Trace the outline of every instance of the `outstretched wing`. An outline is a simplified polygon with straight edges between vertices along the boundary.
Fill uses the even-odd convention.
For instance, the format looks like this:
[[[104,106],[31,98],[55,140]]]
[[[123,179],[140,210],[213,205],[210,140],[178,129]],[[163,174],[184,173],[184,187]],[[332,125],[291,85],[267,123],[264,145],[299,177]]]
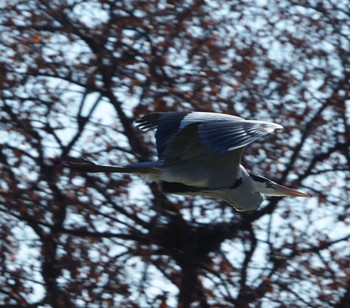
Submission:
[[[168,113],[156,113],[147,115],[138,120],[139,127],[147,130],[157,128],[156,137],[158,154],[160,159],[164,159],[167,164],[183,161],[207,159],[209,164],[215,163],[209,160],[222,159],[224,156],[232,160],[232,164],[239,164],[244,148],[251,143],[264,136],[276,130],[284,129],[281,125],[269,122],[257,121],[248,121],[239,117],[223,114],[200,112],[172,112]]]

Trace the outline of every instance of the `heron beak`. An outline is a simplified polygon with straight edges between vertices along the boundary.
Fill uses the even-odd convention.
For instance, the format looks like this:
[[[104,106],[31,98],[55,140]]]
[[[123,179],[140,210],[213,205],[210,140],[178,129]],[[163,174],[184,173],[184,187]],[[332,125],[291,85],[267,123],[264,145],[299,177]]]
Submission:
[[[311,197],[311,196],[296,190],[295,190],[275,183],[269,186],[275,191],[277,197],[278,196],[286,196],[303,197],[307,198]]]

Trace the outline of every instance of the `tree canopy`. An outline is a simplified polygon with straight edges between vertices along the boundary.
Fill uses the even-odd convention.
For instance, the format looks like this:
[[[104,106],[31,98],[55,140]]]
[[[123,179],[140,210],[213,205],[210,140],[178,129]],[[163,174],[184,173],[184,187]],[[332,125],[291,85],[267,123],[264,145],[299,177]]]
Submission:
[[[4,0],[0,7],[0,168],[1,172],[0,187],[0,305],[68,307],[81,306],[148,307],[348,307],[350,303],[349,241],[350,237],[350,97],[350,9],[347,1],[323,0],[298,1],[290,0],[257,1],[77,0]],[[155,159],[153,132],[143,133],[135,127],[134,121],[140,116],[153,111],[187,111],[191,110],[219,112],[279,123],[285,127],[284,131],[255,143],[247,149],[244,160],[247,169],[291,187],[300,188],[314,197],[308,199],[267,197],[260,209],[250,213],[239,213],[225,203],[205,198],[165,195],[156,184],[135,176],[80,173],[63,166],[69,157],[85,158],[101,164],[118,165]]]

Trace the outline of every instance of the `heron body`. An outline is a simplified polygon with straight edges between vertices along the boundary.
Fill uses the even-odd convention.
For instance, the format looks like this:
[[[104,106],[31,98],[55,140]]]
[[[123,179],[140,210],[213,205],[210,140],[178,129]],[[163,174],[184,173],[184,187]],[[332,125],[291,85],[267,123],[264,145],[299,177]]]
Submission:
[[[242,155],[246,146],[272,132],[283,129],[281,125],[269,122],[248,120],[231,115],[205,112],[168,112],[147,114],[136,121],[138,126],[144,130],[156,129],[155,137],[158,156],[158,160],[153,162],[144,162],[132,164],[122,167],[114,167],[93,165],[85,171],[98,172],[116,172],[142,174],[147,175],[151,178],[160,182],[163,190],[168,193],[190,195],[200,195],[223,200],[229,203],[238,211],[247,211],[257,209],[263,200],[262,194],[277,196],[293,196],[308,197],[304,193],[279,185],[268,179],[260,176],[249,174],[241,164]]]

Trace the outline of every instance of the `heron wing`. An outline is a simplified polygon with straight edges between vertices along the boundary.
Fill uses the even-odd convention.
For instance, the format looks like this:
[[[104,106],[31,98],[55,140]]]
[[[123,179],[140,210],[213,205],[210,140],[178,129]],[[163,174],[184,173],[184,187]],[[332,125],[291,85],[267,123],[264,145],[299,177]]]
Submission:
[[[177,134],[174,137],[169,144],[164,154],[164,165],[174,165],[186,162],[192,162],[198,165],[200,164],[204,165],[208,168],[211,166],[217,169],[221,166],[226,166],[223,168],[236,168],[240,163],[244,150],[244,148],[237,149],[224,153],[219,153],[215,151],[211,151],[202,141],[199,134],[201,123],[192,123],[185,127]]]
[[[220,159],[227,158],[235,165],[239,164],[245,147],[260,138],[278,129],[282,129],[283,127],[274,123],[259,121],[247,121],[242,118],[230,115],[202,112],[170,112],[166,113],[155,113],[146,115],[137,121],[140,128],[147,130],[157,128],[156,136],[157,148],[159,159],[163,159],[166,164],[173,164],[182,161],[187,161],[192,160],[201,161],[205,160],[209,163],[215,163],[215,160]]]

